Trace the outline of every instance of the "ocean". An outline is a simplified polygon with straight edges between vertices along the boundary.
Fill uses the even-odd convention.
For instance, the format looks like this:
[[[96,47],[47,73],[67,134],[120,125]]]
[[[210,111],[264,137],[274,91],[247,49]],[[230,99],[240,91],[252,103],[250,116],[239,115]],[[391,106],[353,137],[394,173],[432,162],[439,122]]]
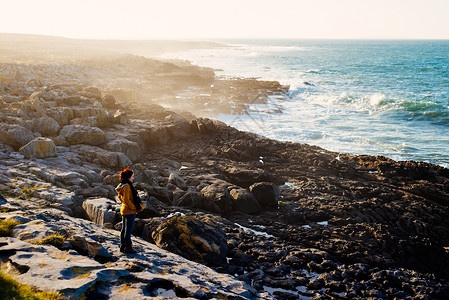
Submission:
[[[217,76],[230,77],[247,77],[278,81],[291,87],[287,99],[272,96],[268,104],[251,104],[245,114],[219,115],[218,119],[241,130],[250,131],[279,140],[305,143],[319,146],[328,150],[356,154],[383,155],[396,160],[416,160],[449,167],[449,41],[445,40],[402,40],[398,41],[386,40],[228,40],[217,42],[225,43],[229,47],[185,51],[165,54],[161,57],[190,60],[194,64],[215,68]]]

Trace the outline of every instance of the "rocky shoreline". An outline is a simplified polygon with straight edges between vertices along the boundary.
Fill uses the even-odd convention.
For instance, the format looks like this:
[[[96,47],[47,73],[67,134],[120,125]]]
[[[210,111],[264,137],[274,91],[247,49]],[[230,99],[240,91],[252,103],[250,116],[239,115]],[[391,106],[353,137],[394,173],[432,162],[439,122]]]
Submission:
[[[383,299],[447,299],[449,292],[449,169],[415,161],[397,162],[384,157],[356,156],[328,151],[315,146],[271,140],[246,132],[242,132],[206,117],[222,112],[244,113],[247,105],[255,102],[264,103],[271,97],[287,97],[288,88],[276,82],[266,82],[253,79],[216,79],[213,70],[192,65],[187,62],[164,62],[137,56],[118,54],[93,61],[77,60],[68,64],[0,62],[0,219],[19,221],[9,237],[0,237],[1,266],[21,281],[42,290],[55,289],[67,297],[92,299],[113,298],[143,298],[316,299],[345,299],[360,298]],[[114,192],[118,170],[129,166],[136,171],[137,189],[148,207],[137,218],[134,241],[141,253],[124,257],[118,253],[120,218]],[[52,233],[64,236],[65,242],[57,246],[38,244]]]

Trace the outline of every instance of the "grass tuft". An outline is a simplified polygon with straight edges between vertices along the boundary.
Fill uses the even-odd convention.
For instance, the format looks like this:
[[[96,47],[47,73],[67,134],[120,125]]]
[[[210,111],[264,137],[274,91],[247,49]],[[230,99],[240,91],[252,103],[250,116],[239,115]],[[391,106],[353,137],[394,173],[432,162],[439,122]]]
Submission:
[[[41,245],[45,244],[48,245],[52,245],[58,248],[62,247],[66,239],[66,236],[62,234],[55,233],[35,242],[36,245]]]
[[[22,284],[18,282],[13,278],[9,275],[1,271],[0,272],[0,298],[3,299],[28,300],[60,300],[65,299],[62,294],[55,292],[47,292],[39,291],[35,289],[30,286]]]
[[[21,223],[18,221],[13,219],[9,219],[7,220],[0,220],[0,237],[7,237],[12,235],[13,228]]]

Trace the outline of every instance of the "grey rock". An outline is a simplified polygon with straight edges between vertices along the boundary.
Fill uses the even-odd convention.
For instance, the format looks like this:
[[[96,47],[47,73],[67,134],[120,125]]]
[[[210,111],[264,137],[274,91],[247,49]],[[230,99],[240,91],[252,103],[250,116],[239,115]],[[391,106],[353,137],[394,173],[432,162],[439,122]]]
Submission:
[[[109,121],[108,117],[108,113],[103,108],[99,107],[94,107],[90,106],[88,107],[75,107],[71,108],[73,109],[74,118],[79,118],[80,120],[85,122],[91,124],[91,126],[97,126],[101,127],[107,125]]]
[[[32,131],[28,129],[18,125],[13,125],[2,123],[4,124],[0,124],[0,140],[4,143],[12,146],[13,148],[18,149],[28,143],[35,138]]]
[[[61,131],[59,137],[63,140],[72,145],[80,144],[93,145],[103,145],[106,141],[104,133],[102,130],[96,127],[92,127],[80,125],[65,125]]]
[[[84,89],[84,92],[88,93],[89,95],[90,96],[97,99],[101,99],[102,94],[100,89],[96,87],[88,87]]]
[[[33,120],[32,127],[33,131],[41,133],[44,136],[56,136],[60,128],[60,126],[54,118],[46,116],[44,117],[38,118]]]
[[[103,263],[109,261],[112,257],[111,255],[102,245],[90,238],[74,235],[69,238],[69,242],[76,251],[82,255],[85,255],[98,261]]]
[[[169,141],[170,137],[165,126],[151,125],[147,130],[146,134],[143,138],[146,143],[150,145],[156,145],[165,144]]]
[[[170,125],[166,126],[166,129],[170,138],[174,140],[182,140],[188,138],[189,135],[177,125],[175,124]]]
[[[170,172],[170,173],[168,181],[169,183],[173,184],[183,190],[186,190],[188,186],[187,185],[184,179],[176,173],[174,172]]]
[[[220,184],[214,184],[204,187],[201,191],[201,195],[203,198],[204,208],[211,212],[222,214],[226,214],[231,212],[233,203],[232,198],[229,193],[227,187]]]
[[[261,206],[269,207],[276,209],[278,208],[278,200],[280,193],[279,187],[269,182],[261,182],[253,184],[249,189],[251,193],[255,196]]]
[[[114,123],[119,124],[128,124],[129,122],[129,118],[126,113],[126,112],[119,110],[118,110],[108,118]]]
[[[96,198],[94,199],[88,199],[83,202],[82,206],[86,212],[89,217],[91,221],[103,226],[107,223],[111,223],[113,225],[120,220],[120,215],[116,211],[119,206],[116,202],[106,198]]]
[[[132,162],[124,153],[118,152],[112,152],[98,147],[86,145],[71,146],[71,150],[79,154],[85,159],[94,163],[98,164],[114,169],[121,169],[132,166]]]
[[[114,96],[109,94],[104,94],[102,97],[101,102],[104,107],[109,108],[114,108],[116,105],[116,101]]]
[[[142,150],[137,143],[123,138],[119,138],[121,139],[116,139],[110,142],[106,145],[106,149],[110,150],[114,152],[121,152],[125,154],[131,161],[136,162],[140,159],[142,154]]]
[[[83,293],[88,297],[100,294],[109,299],[118,299],[130,296],[132,300],[135,295],[140,299],[151,299],[158,295],[163,296],[148,288],[149,284],[162,281],[166,290],[175,289],[192,298],[222,298],[256,299],[267,295],[258,293],[248,285],[227,274],[220,274],[205,266],[187,260],[177,255],[162,249],[137,237],[133,237],[133,245],[140,253],[129,256],[119,254],[119,237],[116,231],[107,229],[89,221],[70,217],[58,210],[46,209],[37,212],[41,222],[52,225],[57,228],[66,229],[75,237],[70,239],[72,247],[81,253],[95,257],[97,252],[102,252],[107,256],[102,259],[97,256],[98,260],[110,260],[106,266],[87,256],[83,256],[73,250],[61,251],[52,246],[39,246],[13,238],[0,238],[0,251],[2,259],[11,261],[11,265],[15,265],[21,272],[16,278],[19,282],[31,285],[40,290],[54,290],[63,293],[65,297],[80,298]],[[112,261],[102,249],[115,256]],[[130,269],[137,269],[142,271],[130,273]],[[128,284],[128,279],[133,281],[132,285]],[[92,294],[88,291],[93,287]],[[213,247],[212,243],[208,242],[209,246]]]
[[[196,123],[198,128],[198,132],[201,134],[206,134],[216,132],[216,127],[213,121],[207,118],[200,118],[196,120]]]
[[[169,122],[175,125],[184,132],[187,133],[191,132],[190,131],[190,124],[188,120],[182,116],[177,114],[172,114],[166,117],[165,116],[165,121]]]
[[[188,191],[188,192],[183,195],[183,196],[176,200],[173,204],[178,206],[187,207],[198,208],[202,208],[204,207],[204,203],[203,199],[199,193],[194,191]]]
[[[259,203],[257,200],[248,190],[244,189],[233,189],[229,192],[233,199],[233,209],[244,213],[251,214],[258,212],[261,208]]]
[[[52,139],[48,138],[39,137],[34,139],[22,147],[20,148],[20,152],[27,158],[41,158],[54,157],[58,155],[56,149],[56,147]]]
[[[183,256],[187,258],[201,263],[205,263],[211,265],[215,265],[221,263],[225,259],[228,249],[227,241],[225,234],[214,220],[214,216],[186,215],[176,215],[164,221],[152,232],[152,237],[156,244],[160,247]]]

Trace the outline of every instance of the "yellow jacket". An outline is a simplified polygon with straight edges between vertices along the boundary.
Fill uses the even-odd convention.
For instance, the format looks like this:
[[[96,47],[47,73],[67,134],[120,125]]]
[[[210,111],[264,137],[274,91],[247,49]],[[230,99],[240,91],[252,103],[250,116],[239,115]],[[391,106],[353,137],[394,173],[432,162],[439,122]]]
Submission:
[[[131,188],[129,184],[124,184],[120,183],[115,189],[118,194],[119,199],[122,204],[121,209],[120,211],[122,215],[126,215],[135,214],[138,212],[132,200],[132,193]]]

